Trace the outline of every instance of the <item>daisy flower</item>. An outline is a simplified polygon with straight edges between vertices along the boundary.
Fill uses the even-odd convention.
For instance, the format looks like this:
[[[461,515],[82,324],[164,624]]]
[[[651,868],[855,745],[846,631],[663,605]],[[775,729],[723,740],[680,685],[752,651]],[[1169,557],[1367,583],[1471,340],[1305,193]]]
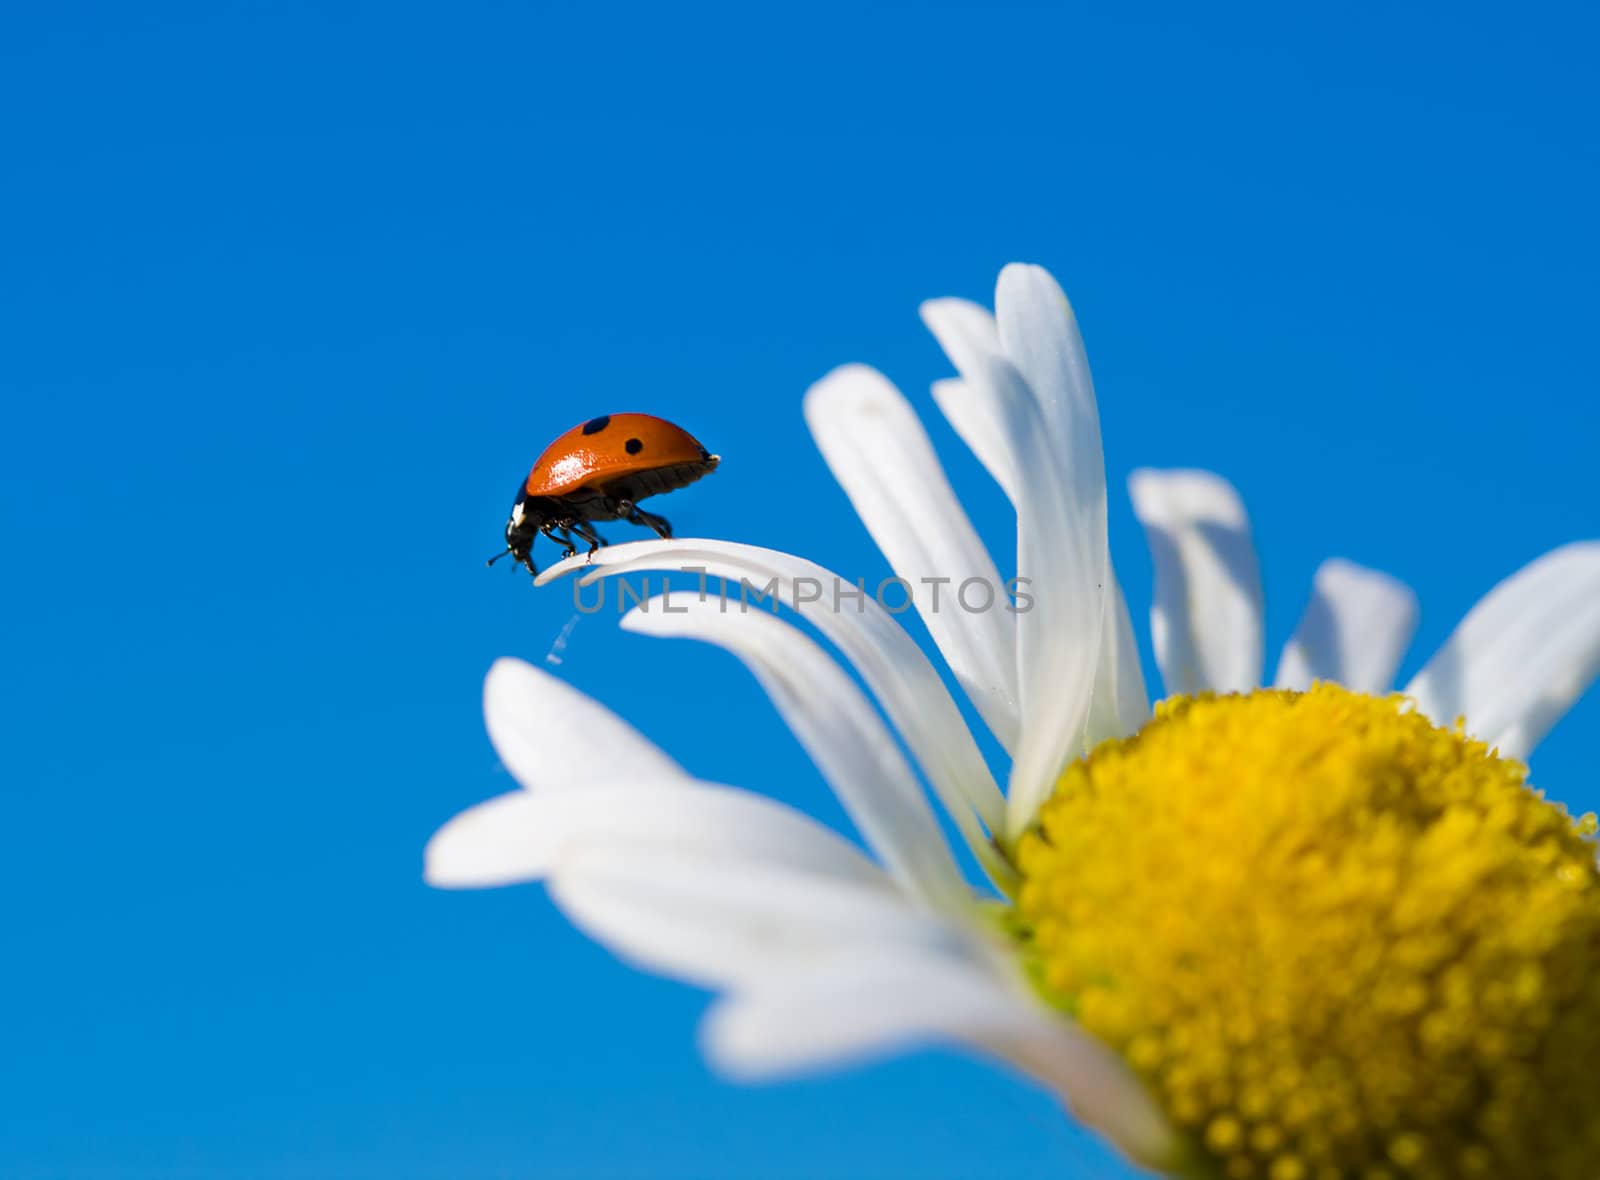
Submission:
[[[1003,790],[937,669],[888,609],[821,566],[778,551],[705,539],[625,544],[555,566],[539,579],[688,569],[760,589],[811,625],[832,650],[770,611],[706,596],[644,602],[622,621],[626,630],[716,643],[748,666],[842,802],[868,851],[765,796],[698,780],[600,704],[522,662],[500,661],[485,684],[486,726],[520,788],[451,819],[428,845],[425,873],[439,887],[476,887],[539,879],[573,922],[629,961],[715,991],[701,1034],[708,1059],[735,1078],[770,1077],[884,1055],[936,1039],[964,1044],[1029,1073],[1137,1162],[1172,1175],[1251,1178],[1522,1176],[1591,1179],[1600,1150],[1600,881],[1592,815],[1576,821],[1529,787],[1521,762],[1600,671],[1600,543],[1571,544],[1537,560],[1490,591],[1400,694],[1390,691],[1418,613],[1411,592],[1388,576],[1339,560],[1318,569],[1305,613],[1266,687],[1260,580],[1246,512],[1231,486],[1209,472],[1141,470],[1129,485],[1155,561],[1152,639],[1168,698],[1152,710],[1106,535],[1107,490],[1095,395],[1073,311],[1048,272],[1017,264],[1001,272],[994,312],[958,299],[931,300],[921,312],[959,375],[934,385],[936,403],[1016,509],[1016,581],[1008,584],[962,508],[912,408],[882,375],[858,365],[837,370],[807,392],[804,415],[824,458],[912,600],[960,690],[1010,759]],[[928,793],[988,878],[965,881]],[[987,586],[989,610],[956,596]]]

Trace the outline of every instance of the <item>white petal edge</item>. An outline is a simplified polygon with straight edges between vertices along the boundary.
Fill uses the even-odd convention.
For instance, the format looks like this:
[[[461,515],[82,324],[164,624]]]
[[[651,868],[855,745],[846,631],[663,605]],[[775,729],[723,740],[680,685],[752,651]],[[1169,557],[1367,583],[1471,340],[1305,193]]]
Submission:
[[[1129,488],[1135,512],[1147,532],[1155,573],[1151,624],[1153,644],[1168,695],[1202,692],[1246,692],[1260,686],[1263,667],[1262,593],[1258,565],[1243,504],[1233,487],[1220,477],[1206,471],[1140,469],[1130,475]]]
[[[493,746],[508,772],[525,788],[537,790],[569,789],[599,779],[667,780],[688,777],[670,757],[610,710],[560,679],[517,659],[501,658],[493,664],[484,682],[484,720]]]
[[[1079,326],[1069,300],[1052,275],[1040,266],[1015,263],[1003,267],[996,288],[995,319],[1002,348],[1036,395],[1066,464],[1066,477],[1081,506],[1090,507],[1107,497],[1097,401]],[[1088,523],[1103,532],[1106,526],[1102,509],[1102,519]]]
[[[1275,679],[1276,687],[1304,691],[1316,681],[1331,681],[1359,693],[1380,694],[1389,691],[1418,621],[1418,603],[1410,588],[1386,574],[1338,558],[1323,562],[1314,575],[1312,596],[1295,631],[1282,653]]]
[[[890,612],[869,596],[859,610],[835,609],[828,596],[810,598],[811,591],[838,584],[837,575],[815,563],[775,550],[717,540],[685,539],[673,541],[645,541],[605,548],[590,559],[574,556],[541,573],[539,583],[580,571],[583,586],[601,578],[648,570],[702,572],[703,577],[751,581],[757,591],[773,586],[773,599],[790,606],[834,644],[861,676],[901,736],[943,804],[975,851],[988,843],[978,824],[997,833],[1004,824],[1005,801],[962,715],[932,663]],[[729,611],[763,608],[753,594],[746,603],[742,586],[728,588]],[[1004,876],[1004,867],[991,856],[985,868]]]
[[[1003,423],[996,418],[991,400],[976,395],[964,381],[951,378],[932,382],[932,395],[940,410],[1015,507],[1019,497],[1015,462],[1004,434]]]
[[[1020,509],[1025,487],[1004,403],[989,387],[989,370],[997,363],[1015,371],[1004,351],[994,317],[987,309],[962,298],[942,298],[925,301],[919,309],[922,320],[964,379],[945,379],[932,383],[934,400],[958,434],[1005,492],[1015,508]]]
[[[1439,724],[1448,725],[1464,716],[1467,732],[1495,746],[1506,756],[1523,760],[1593,682],[1600,669],[1600,541],[1572,543],[1545,554],[1496,586],[1468,612],[1451,636],[1405,689],[1421,710]]]
[[[1099,494],[1100,541],[1096,541],[1095,505],[1085,505],[1070,479],[1065,441],[1054,434],[1041,400],[1000,346],[1000,333],[989,313],[964,300],[938,299],[922,305],[923,319],[961,373],[963,386],[989,406],[982,415],[992,419],[1005,442],[985,462],[1008,460],[1016,473],[1009,481],[1016,490],[1019,591],[1031,595],[1031,607],[1018,613],[1018,669],[1023,731],[1013,762],[1007,797],[1007,834],[1014,837],[1027,827],[1067,761],[1083,751],[1088,712],[1098,674],[1104,619],[1105,582],[1110,560],[1103,543],[1104,489]],[[1047,310],[1036,317],[1013,311],[1019,320],[1064,316],[1065,300],[1050,281],[1055,296],[1043,295]],[[1031,282],[1019,294],[1018,303],[1040,295]]]
[[[1091,747],[1104,738],[1130,735],[1150,717],[1150,706],[1135,634],[1121,585],[1113,569],[1108,576],[1112,592],[1106,608],[1110,613],[1102,631],[1102,646],[1092,698],[1086,745]],[[1020,477],[994,399],[975,395],[964,380],[948,379],[933,382],[933,397],[953,427],[1016,507]],[[987,334],[972,316],[988,317],[981,309],[952,300],[954,317],[967,323],[966,332],[993,341],[998,348],[998,336],[991,319]],[[937,319],[941,312],[935,306],[930,313]]]
[[[891,876],[912,893],[940,906],[960,906],[971,896],[918,781],[870,701],[819,645],[794,626],[764,613],[723,612],[717,599],[693,598],[673,604],[669,598],[657,597],[638,606],[622,619],[623,629],[660,637],[686,637],[713,643],[737,656],[755,676]]]
[[[1110,589],[1105,608],[1109,612],[1102,631],[1102,646],[1087,726],[1085,746],[1091,749],[1102,740],[1129,736],[1150,719],[1151,709],[1135,632],[1119,579],[1112,569],[1108,573]]]
[[[803,403],[805,420],[825,461],[896,575],[910,584],[913,602],[958,682],[1007,751],[1015,749],[1018,727],[1015,621],[997,568],[953,491],[923,426],[899,390],[877,371],[862,365],[843,365],[809,388]]]
[[[735,852],[709,856],[657,840],[582,844],[564,857],[550,879],[550,896],[579,928],[631,964],[703,986],[741,988],[781,979],[839,957],[878,953],[895,948],[931,953],[963,953],[967,936],[941,915],[913,903],[882,874],[872,884],[759,861]]]
[[[996,286],[995,318],[1002,347],[1038,400],[1053,443],[1060,480],[1068,495],[1068,518],[1076,545],[1074,575],[1080,580],[1076,592],[1087,599],[1081,619],[1076,605],[1069,617],[1079,621],[1082,640],[1094,635],[1095,645],[1075,653],[1074,659],[1091,663],[1097,687],[1109,672],[1102,660],[1117,644],[1106,636],[1107,628],[1117,626],[1116,590],[1109,552],[1105,468],[1097,402],[1081,332],[1069,300],[1052,275],[1040,266],[1014,263],[1003,268]],[[1047,673],[1059,677],[1059,667]]]
[[[832,963],[774,986],[725,997],[710,1010],[701,1031],[702,1048],[713,1065],[728,1076],[747,1081],[780,1078],[850,1063],[863,1063],[935,1043],[956,1043],[1010,1062],[1052,1089],[1081,1120],[1103,1132],[1134,1158],[1158,1167],[1172,1162],[1178,1149],[1176,1136],[1142,1086],[1108,1049],[979,967],[946,959],[901,955]]]
[[[886,880],[881,870],[848,841],[801,813],[762,796],[732,788],[675,778],[661,781],[592,782],[579,792],[510,792],[471,807],[444,824],[429,841],[424,854],[424,880],[439,888],[486,888],[539,880],[552,872],[566,853],[583,844],[618,845],[645,841],[670,842],[688,853],[710,856],[731,854],[872,886]]]

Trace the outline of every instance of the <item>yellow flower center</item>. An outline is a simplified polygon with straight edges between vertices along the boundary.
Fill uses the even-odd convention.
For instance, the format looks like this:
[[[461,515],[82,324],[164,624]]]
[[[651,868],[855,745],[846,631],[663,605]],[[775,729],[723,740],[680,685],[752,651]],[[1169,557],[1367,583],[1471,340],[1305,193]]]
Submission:
[[[1190,1174],[1268,1180],[1479,1176],[1592,1180],[1600,1173],[1600,882],[1593,815],[1576,822],[1525,784],[1525,768],[1411,711],[1401,698],[1377,699],[1322,684],[1303,694],[1279,691],[1169,701],[1137,736],[1106,742],[1067,770],[1016,853],[1022,878],[1013,919],[1041,993],[1122,1054],[1193,1144]]]

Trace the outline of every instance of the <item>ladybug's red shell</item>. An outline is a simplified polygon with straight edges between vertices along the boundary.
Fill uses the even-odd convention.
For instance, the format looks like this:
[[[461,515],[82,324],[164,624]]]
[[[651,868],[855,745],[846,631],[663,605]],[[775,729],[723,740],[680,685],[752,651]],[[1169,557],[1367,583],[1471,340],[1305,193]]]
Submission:
[[[615,485],[666,484],[650,489],[654,492],[682,486],[715,469],[718,461],[693,436],[671,422],[646,414],[628,413],[599,416],[559,436],[536,460],[524,485],[527,496],[558,498],[582,491],[607,492]]]

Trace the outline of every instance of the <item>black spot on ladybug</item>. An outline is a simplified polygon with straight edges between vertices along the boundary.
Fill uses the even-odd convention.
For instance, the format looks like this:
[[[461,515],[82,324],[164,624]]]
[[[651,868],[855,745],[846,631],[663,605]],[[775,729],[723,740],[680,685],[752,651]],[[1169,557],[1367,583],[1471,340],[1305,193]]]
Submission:
[[[598,433],[606,429],[610,422],[610,417],[607,415],[595,418],[584,424],[581,431],[585,435],[590,435]]]
[[[625,444],[625,448],[628,454],[635,455],[639,453],[643,448],[643,444],[641,440],[637,438],[629,438]]]

